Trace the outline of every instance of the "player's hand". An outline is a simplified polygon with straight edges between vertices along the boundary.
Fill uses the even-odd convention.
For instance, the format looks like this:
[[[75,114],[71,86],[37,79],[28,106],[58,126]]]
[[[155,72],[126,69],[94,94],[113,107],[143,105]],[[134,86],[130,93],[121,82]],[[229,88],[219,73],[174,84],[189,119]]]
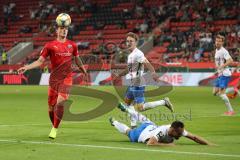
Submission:
[[[210,146],[217,146],[219,145],[212,143],[207,144]]]
[[[154,72],[155,73],[151,73],[151,75],[154,81],[159,82],[160,82],[160,79],[158,74]]]
[[[112,81],[116,81],[120,76],[116,73],[112,73]]]
[[[84,72],[83,75],[83,80],[87,86],[90,82],[89,77],[89,76],[87,72]]]
[[[28,70],[26,66],[25,66],[23,67],[22,67],[17,70],[18,74],[22,74]]]

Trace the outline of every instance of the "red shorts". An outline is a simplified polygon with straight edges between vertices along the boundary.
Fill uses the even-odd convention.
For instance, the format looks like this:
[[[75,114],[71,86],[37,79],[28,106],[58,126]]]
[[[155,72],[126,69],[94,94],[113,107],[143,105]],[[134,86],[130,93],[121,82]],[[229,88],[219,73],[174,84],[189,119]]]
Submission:
[[[60,96],[64,98],[66,100],[68,99],[69,95],[70,88],[72,85],[72,77],[68,77],[66,78],[62,81],[57,83],[54,83],[54,85],[50,85],[48,89],[48,105],[50,106],[54,106],[57,102],[58,95],[59,96]]]

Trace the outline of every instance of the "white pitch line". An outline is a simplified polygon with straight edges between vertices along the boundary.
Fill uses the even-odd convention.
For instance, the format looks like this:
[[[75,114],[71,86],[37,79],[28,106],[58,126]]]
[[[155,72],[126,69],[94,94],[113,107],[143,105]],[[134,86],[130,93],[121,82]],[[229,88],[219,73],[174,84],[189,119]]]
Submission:
[[[52,142],[34,141],[28,141],[12,139],[7,140],[2,139],[2,141],[0,138],[0,142],[15,143],[31,144],[46,145],[50,145],[63,146],[80,148],[84,147],[91,148],[111,149],[116,150],[124,150],[139,151],[154,152],[169,153],[178,154],[195,155],[209,156],[222,157],[227,157],[240,158],[240,155],[234,154],[221,154],[215,153],[197,152],[192,152],[178,151],[168,150],[158,149],[160,150],[152,149],[136,148],[122,147],[106,146],[96,145],[92,145],[76,144],[72,144],[62,143]]]

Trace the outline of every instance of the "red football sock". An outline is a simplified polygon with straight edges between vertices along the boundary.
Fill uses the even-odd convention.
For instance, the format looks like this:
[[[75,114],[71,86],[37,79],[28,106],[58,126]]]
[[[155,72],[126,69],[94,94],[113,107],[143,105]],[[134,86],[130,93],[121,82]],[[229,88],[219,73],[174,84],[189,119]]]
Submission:
[[[51,120],[52,125],[54,125],[54,111],[48,111],[50,120]]]
[[[59,125],[62,119],[64,111],[64,106],[56,106],[55,110],[54,111],[54,125],[53,123],[54,128],[58,128]]]

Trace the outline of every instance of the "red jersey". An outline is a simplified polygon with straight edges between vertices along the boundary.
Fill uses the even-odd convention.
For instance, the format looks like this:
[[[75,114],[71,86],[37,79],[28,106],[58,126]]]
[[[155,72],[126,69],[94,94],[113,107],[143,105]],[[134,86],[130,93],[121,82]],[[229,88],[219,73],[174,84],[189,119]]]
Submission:
[[[67,40],[64,42],[60,42],[56,40],[49,42],[45,45],[40,54],[42,57],[46,59],[49,55],[51,61],[52,69],[50,79],[50,85],[54,83],[58,82],[58,83],[62,81],[66,78],[67,78],[71,77],[72,69],[72,57],[75,56],[79,56],[77,46],[73,41]]]

